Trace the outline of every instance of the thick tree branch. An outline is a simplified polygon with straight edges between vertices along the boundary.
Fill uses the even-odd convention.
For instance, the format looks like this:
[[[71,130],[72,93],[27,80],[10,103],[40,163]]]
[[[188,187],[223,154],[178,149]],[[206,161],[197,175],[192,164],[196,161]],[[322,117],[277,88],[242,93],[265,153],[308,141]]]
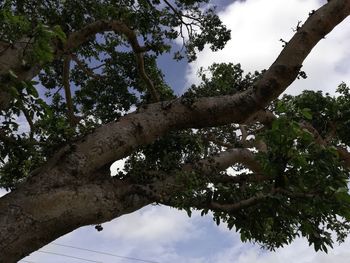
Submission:
[[[220,176],[216,176],[213,180],[214,183],[237,183],[239,184],[249,182],[249,183],[254,182],[265,182],[263,181],[271,180],[271,176],[266,175],[262,174],[251,173],[247,174],[246,173],[242,173],[234,176],[225,174],[225,175]]]
[[[245,122],[245,124],[249,124],[257,122],[259,122],[269,127],[273,121],[277,118],[271,111],[267,110],[261,110],[259,111],[258,111],[248,118]]]
[[[117,122],[113,122],[103,126],[80,141],[76,142],[76,146],[72,153],[66,155],[64,162],[57,166],[58,171],[71,169],[64,168],[68,161],[81,164],[75,168],[76,172],[81,175],[88,174],[108,163],[127,156],[137,147],[150,143],[159,137],[172,130],[179,130],[189,128],[197,128],[222,125],[234,122],[243,123],[253,114],[258,111],[287,88],[290,83],[296,78],[298,70],[292,70],[296,65],[300,65],[314,46],[333,28],[345,18],[350,12],[350,1],[333,0],[313,14],[299,30],[270,68],[255,85],[253,88],[241,93],[229,96],[223,96],[207,98],[200,98],[190,103],[186,98],[178,99],[169,102],[167,107],[163,107],[163,103],[156,103],[145,106],[137,111],[123,117]]]
[[[350,1],[336,0],[332,0],[309,16],[306,22],[301,26],[293,37],[286,45],[280,54],[261,79],[261,80],[256,83],[256,91],[253,97],[254,101],[263,108],[273,99],[277,98],[295,79],[297,76],[304,60],[316,44],[328,34],[334,27],[345,19],[349,15],[350,9]]]
[[[143,197],[132,193],[130,187],[126,184],[112,178],[105,179],[91,182],[71,182],[71,184],[60,188],[42,188],[42,184],[38,185],[32,185],[24,191],[19,191],[13,192],[1,198],[0,207],[0,262],[13,263],[26,256],[31,252],[37,250],[45,244],[81,226],[102,223],[110,220],[114,218],[137,210],[150,203],[150,201]],[[70,204],[68,208],[66,204]]]
[[[145,185],[140,185],[135,182],[134,188],[136,193],[147,196],[151,200],[168,205],[172,203],[172,197],[173,195],[186,189],[190,183],[191,179],[190,177],[196,174],[206,182],[217,183],[224,183],[260,182],[269,179],[268,177],[262,174],[260,165],[254,158],[254,154],[248,150],[244,149],[231,149],[219,153],[201,160],[193,164],[185,164],[179,169],[172,172],[154,171],[144,171],[151,177],[160,178],[164,178],[153,183]],[[221,173],[229,167],[239,163],[241,163],[257,173],[253,174],[242,174],[234,176],[224,175]],[[181,180],[177,177],[181,174]]]

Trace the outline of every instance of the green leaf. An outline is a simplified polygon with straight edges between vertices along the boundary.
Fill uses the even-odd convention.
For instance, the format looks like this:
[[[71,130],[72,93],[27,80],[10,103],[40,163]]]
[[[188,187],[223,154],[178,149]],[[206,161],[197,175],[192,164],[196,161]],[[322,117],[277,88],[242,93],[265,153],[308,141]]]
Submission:
[[[186,208],[185,210],[189,218],[190,216],[191,218],[192,212],[190,208]]]
[[[26,89],[28,94],[34,96],[36,98],[40,97],[39,96],[39,95],[36,88],[33,86],[31,82],[27,82],[27,84]]]
[[[10,69],[8,72],[10,76],[14,79],[18,79],[18,76],[14,73],[15,72]]]
[[[304,118],[308,120],[312,120],[312,116],[311,109],[307,108],[303,108],[301,111],[302,114]]]
[[[346,203],[350,204],[350,197],[349,193],[342,191],[337,191],[335,194],[336,198],[340,201],[346,202]]]
[[[63,31],[61,27],[58,25],[57,25],[52,28],[54,29],[52,29],[56,36],[57,37],[58,37],[64,44],[67,38],[66,35]]]

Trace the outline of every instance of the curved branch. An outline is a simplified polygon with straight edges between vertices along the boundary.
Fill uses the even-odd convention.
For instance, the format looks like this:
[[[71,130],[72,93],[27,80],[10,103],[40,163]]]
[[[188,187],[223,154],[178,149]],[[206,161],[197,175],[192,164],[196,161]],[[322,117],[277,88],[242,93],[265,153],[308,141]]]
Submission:
[[[113,31],[120,34],[124,35],[127,39],[135,53],[141,53],[146,52],[152,49],[150,46],[140,46],[137,39],[135,32],[131,29],[124,23],[120,21],[112,20],[99,20],[92,23],[75,32],[71,33],[68,37],[63,50],[66,51],[72,51],[80,46],[84,43],[88,41],[98,33],[106,32],[109,31]]]
[[[253,123],[258,122],[262,123],[263,125],[270,126],[273,121],[277,118],[271,111],[267,110],[260,110],[255,113],[245,121],[245,124],[249,124]]]
[[[233,165],[239,163],[243,165],[252,171],[257,174],[262,174],[262,168],[255,158],[255,154],[249,150],[245,149],[236,148],[230,149],[220,153],[212,157],[207,160],[203,160],[199,162],[197,166],[199,165],[202,173],[208,174],[212,171],[214,167],[220,171],[224,170]]]
[[[83,63],[75,54],[71,54],[71,59],[76,63],[78,67],[82,70],[89,76],[94,79],[100,79],[101,77],[100,75],[96,74],[93,70],[103,66],[105,65],[103,64],[99,66],[94,68],[90,68]]]
[[[220,211],[230,213],[241,210],[241,209],[253,206],[260,202],[264,201],[266,199],[272,195],[257,194],[259,195],[257,195],[244,200],[240,200],[239,202],[227,204],[223,204],[216,202],[211,202],[202,206],[198,207],[199,208],[208,208],[214,211]]]
[[[65,47],[65,51],[71,51],[78,47],[82,44],[87,41],[93,36],[98,33],[108,31],[113,31],[120,34],[124,35],[127,39],[133,50],[135,54],[136,61],[138,70],[141,78],[145,83],[152,97],[154,102],[159,101],[159,96],[156,90],[152,81],[147,74],[145,70],[144,63],[144,57],[143,53],[152,49],[148,46],[144,47],[140,46],[136,35],[134,31],[128,27],[124,22],[118,21],[99,20],[95,22],[88,25],[82,29],[78,31],[71,34],[68,38]]]
[[[70,124],[73,128],[75,126],[77,121],[75,116],[74,113],[74,107],[72,99],[70,84],[69,75],[70,70],[71,56],[69,55],[65,55],[63,62],[62,79],[62,84],[64,88],[67,108],[67,116]]]
[[[144,63],[144,57],[142,53],[135,53],[137,64],[139,74],[141,78],[145,83],[152,97],[154,103],[155,102],[160,101],[160,98],[156,90],[152,80],[150,79],[145,70]]]
[[[206,158],[199,161],[194,164],[186,164],[181,167],[180,170],[175,170],[171,172],[157,171],[145,171],[143,172],[155,178],[165,178],[147,185],[140,185],[135,182],[134,188],[136,193],[144,195],[155,202],[157,202],[169,205],[173,194],[188,187],[190,178],[185,177],[188,174],[192,175],[194,173],[205,179],[209,182],[216,183],[223,182],[227,183],[258,182],[264,181],[270,179],[269,177],[262,174],[260,165],[254,158],[254,154],[248,150],[244,149],[231,149]],[[237,163],[243,164],[257,173],[253,174],[242,174],[234,176],[224,175],[220,173],[220,172]],[[177,178],[179,174],[184,174],[180,182]]]
[[[55,56],[58,57],[63,56],[70,53],[83,44],[88,41],[98,33],[109,31],[113,31],[126,37],[132,48],[136,57],[136,61],[141,78],[145,83],[154,101],[159,101],[159,96],[155,88],[153,83],[144,70],[144,62],[143,53],[153,49],[149,46],[140,46],[138,42],[137,37],[134,31],[127,27],[127,25],[120,21],[99,20],[90,24],[79,30],[70,34],[67,39],[63,47],[58,43],[54,41],[52,42]],[[11,69],[19,78],[19,80],[31,80],[40,72],[42,65],[23,65],[22,62],[25,51],[30,43],[31,39],[25,38],[11,45],[0,41],[0,77],[6,75]],[[0,86],[0,110],[4,110],[8,108],[12,99],[11,95],[7,90],[5,86]]]
[[[301,127],[305,129],[310,132],[313,136],[315,140],[316,143],[320,145],[326,146],[328,145],[328,141],[327,139],[323,139],[322,137],[316,129],[309,123],[305,121],[301,123]],[[346,148],[339,146],[337,146],[336,148],[339,156],[345,167],[350,168],[350,154]]]

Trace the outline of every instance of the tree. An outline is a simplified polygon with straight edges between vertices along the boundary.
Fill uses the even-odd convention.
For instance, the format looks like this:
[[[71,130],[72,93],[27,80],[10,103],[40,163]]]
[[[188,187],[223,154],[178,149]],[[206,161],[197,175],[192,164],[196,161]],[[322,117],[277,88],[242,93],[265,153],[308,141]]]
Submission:
[[[229,39],[229,32],[212,9],[204,8],[207,1],[180,0],[174,1],[143,0],[137,1],[56,1],[6,0],[1,5],[0,73],[1,155],[0,185],[12,191],[0,199],[0,262],[15,262],[60,236],[85,225],[102,223],[155,202],[185,210],[190,214],[193,209],[201,210],[203,215],[211,211],[218,225],[221,221],[240,232],[242,240],[254,240],[271,249],[288,244],[298,235],[305,236],[316,250],[327,250],[333,243],[331,232],[336,232],[338,241],[344,240],[350,228],[350,198],[347,185],[350,165],[349,138],[350,89],[343,83],[338,87],[339,96],[335,97],[319,92],[304,91],[301,95],[278,97],[297,77],[306,77],[300,67],[312,48],[350,14],[350,1],[332,0],[316,11],[311,11],[305,24],[298,26],[295,34],[268,70],[245,75],[239,65],[216,64],[201,72],[202,84],[191,87],[181,98],[174,95],[156,64],[156,57],[166,52],[174,52],[175,59],[195,60],[197,52],[209,44],[213,50],[221,49]],[[114,161],[127,157],[125,169],[114,176],[110,176],[110,166]],[[174,51],[170,41],[179,37],[183,39],[183,49]],[[226,173],[228,166],[236,169],[235,177]],[[136,111],[128,113],[132,106]]]

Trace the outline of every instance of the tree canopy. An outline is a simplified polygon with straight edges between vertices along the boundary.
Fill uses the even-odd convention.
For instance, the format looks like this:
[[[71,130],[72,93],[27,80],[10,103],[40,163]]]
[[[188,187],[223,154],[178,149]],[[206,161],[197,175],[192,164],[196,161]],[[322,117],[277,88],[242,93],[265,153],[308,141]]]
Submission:
[[[196,60],[196,54],[209,45],[213,51],[222,49],[230,38],[230,31],[223,25],[209,1],[175,0],[123,0],[73,1],[45,0],[5,0],[0,5],[0,186],[11,191],[0,200],[0,262],[15,262],[60,236],[84,225],[100,224],[153,203],[163,204],[188,211],[199,210],[203,216],[210,212],[217,224],[223,222],[240,233],[242,241],[254,241],[271,250],[290,243],[298,236],[306,237],[315,250],[327,251],[334,241],[342,242],[350,231],[350,198],[348,186],[350,162],[350,90],[346,83],[340,83],[336,96],[308,90],[296,96],[279,96],[295,79],[307,77],[301,69],[304,60],[319,41],[350,14],[350,1],[332,0],[317,10],[312,10],[304,24],[299,24],[295,34],[286,44],[275,62],[267,69],[260,72],[245,73],[239,64],[215,64],[200,71],[201,83],[190,87],[183,95],[177,96],[165,80],[161,69],[157,65],[157,57],[170,52],[176,60]],[[110,174],[111,163],[127,157],[125,168],[114,176]],[[182,39],[182,47],[174,45],[174,39]],[[233,174],[226,170],[231,167]]]

